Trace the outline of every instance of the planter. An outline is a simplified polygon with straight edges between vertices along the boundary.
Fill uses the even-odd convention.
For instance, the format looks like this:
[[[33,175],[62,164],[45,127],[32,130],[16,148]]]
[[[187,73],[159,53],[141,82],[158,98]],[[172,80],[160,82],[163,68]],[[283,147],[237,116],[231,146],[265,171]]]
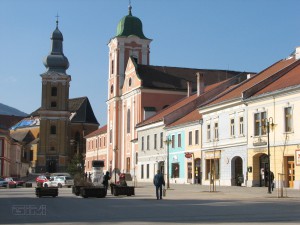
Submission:
[[[103,187],[81,187],[80,190],[80,195],[84,198],[92,197],[103,198],[106,196],[107,190]]]
[[[35,192],[37,197],[49,196],[56,197],[58,196],[58,188],[56,187],[36,187],[36,191]]]
[[[133,186],[124,186],[114,185],[111,187],[111,191],[114,196],[123,195],[132,196],[130,195],[135,195],[135,190]]]
[[[77,196],[81,195],[80,194],[80,188],[85,186],[79,185],[75,186],[72,186],[72,193],[76,195]]]

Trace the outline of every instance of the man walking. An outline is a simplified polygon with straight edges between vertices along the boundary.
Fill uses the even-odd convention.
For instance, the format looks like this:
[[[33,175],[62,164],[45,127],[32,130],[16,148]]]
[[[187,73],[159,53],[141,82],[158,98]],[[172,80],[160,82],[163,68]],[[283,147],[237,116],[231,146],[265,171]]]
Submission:
[[[163,175],[160,172],[160,170],[157,170],[157,174],[154,177],[153,182],[156,188],[156,194],[157,200],[162,199],[162,186],[165,186],[165,183]]]

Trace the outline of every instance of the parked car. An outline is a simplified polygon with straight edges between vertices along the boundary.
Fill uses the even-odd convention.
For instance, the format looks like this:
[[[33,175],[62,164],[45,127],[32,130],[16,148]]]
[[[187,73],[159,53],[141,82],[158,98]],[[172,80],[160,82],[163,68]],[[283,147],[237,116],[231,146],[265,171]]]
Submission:
[[[21,178],[13,177],[8,177],[4,179],[10,184],[8,185],[24,186],[22,185],[26,182],[20,179]]]
[[[7,181],[4,180],[6,179],[0,178],[0,187],[7,187],[8,183]]]
[[[59,187],[57,188],[66,187],[64,186],[70,187],[74,185],[74,179],[69,176],[53,176],[55,177],[51,177],[50,180],[47,181],[43,183],[43,187]]]
[[[43,183],[49,180],[50,180],[50,176],[42,175],[41,175],[37,177],[36,180],[37,186],[43,186]]]

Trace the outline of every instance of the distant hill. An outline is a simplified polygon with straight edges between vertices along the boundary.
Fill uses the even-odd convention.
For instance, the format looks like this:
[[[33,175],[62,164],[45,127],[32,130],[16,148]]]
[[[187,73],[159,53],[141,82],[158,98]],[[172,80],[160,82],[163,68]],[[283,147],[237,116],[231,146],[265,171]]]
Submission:
[[[5,105],[1,103],[0,104],[0,115],[11,115],[25,117],[29,115],[19,110],[9,106]]]

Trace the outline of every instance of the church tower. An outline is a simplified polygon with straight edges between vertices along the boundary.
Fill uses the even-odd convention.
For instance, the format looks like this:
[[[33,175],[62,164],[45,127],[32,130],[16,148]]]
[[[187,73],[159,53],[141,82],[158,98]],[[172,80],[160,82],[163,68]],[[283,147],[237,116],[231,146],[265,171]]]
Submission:
[[[124,148],[125,138],[121,131],[125,128],[125,123],[124,114],[123,110],[127,110],[122,107],[122,89],[125,75],[125,71],[129,58],[131,57],[139,64],[149,65],[150,61],[150,43],[152,40],[147,38],[144,34],[141,20],[138,18],[132,15],[132,8],[130,4],[128,15],[123,17],[118,23],[116,36],[111,39],[108,45],[109,49],[108,99],[107,101],[108,119],[107,123],[108,145],[108,167],[111,171],[115,168],[122,170],[124,170],[124,163],[121,157],[124,153]]]
[[[42,82],[42,86],[41,107],[39,111],[40,119],[40,137],[37,156],[37,164],[36,172],[56,172],[65,171],[68,160],[70,144],[69,136],[70,132],[70,113],[68,108],[69,94],[69,87],[71,79],[71,76],[65,73],[69,66],[68,60],[63,53],[63,36],[58,27],[58,19],[56,22],[56,28],[52,34],[51,38],[52,42],[51,51],[48,56],[45,57],[44,64],[47,70],[45,73],[41,74]]]

